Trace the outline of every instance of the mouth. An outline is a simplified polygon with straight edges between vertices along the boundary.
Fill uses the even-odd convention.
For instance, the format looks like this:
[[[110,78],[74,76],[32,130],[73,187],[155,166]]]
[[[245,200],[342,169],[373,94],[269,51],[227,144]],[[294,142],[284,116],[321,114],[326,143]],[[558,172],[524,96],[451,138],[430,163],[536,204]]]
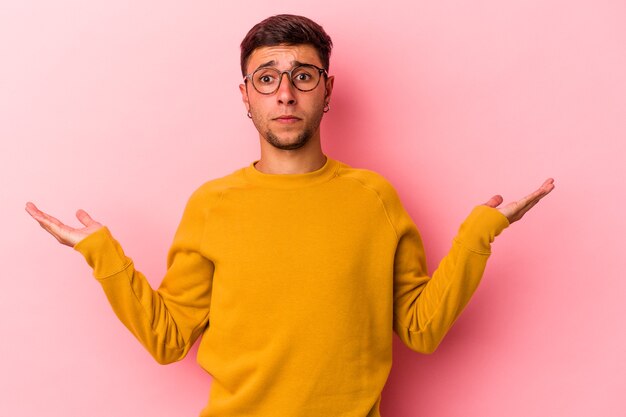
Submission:
[[[291,115],[282,115],[272,120],[276,121],[280,123],[287,124],[295,123],[301,120],[301,119],[295,116]]]

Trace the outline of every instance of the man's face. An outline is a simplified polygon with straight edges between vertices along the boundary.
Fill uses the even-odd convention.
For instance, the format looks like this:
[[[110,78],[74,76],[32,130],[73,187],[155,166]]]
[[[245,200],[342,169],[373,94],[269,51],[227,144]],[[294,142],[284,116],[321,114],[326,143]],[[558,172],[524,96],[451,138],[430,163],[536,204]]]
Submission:
[[[310,91],[304,92],[297,89],[289,81],[288,76],[283,74],[279,89],[274,94],[264,95],[255,90],[250,80],[240,86],[243,101],[252,116],[252,120],[261,137],[274,147],[285,150],[292,150],[301,148],[313,138],[319,140],[319,128],[325,105],[329,103],[334,77],[322,78],[316,88]],[[261,66],[268,66],[283,71],[290,70],[299,64],[312,64],[322,68],[322,63],[314,47],[310,45],[280,45],[256,48],[248,59],[247,74],[251,73]]]

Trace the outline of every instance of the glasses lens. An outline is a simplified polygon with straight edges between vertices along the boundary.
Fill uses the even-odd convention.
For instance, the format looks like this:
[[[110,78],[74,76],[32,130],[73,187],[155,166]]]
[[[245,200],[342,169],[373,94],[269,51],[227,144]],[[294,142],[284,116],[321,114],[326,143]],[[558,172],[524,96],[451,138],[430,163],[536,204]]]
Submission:
[[[307,65],[303,65],[294,69],[292,73],[292,81],[296,88],[303,91],[309,91],[314,89],[318,85],[320,78],[320,71],[315,67]]]
[[[280,72],[275,69],[269,68],[261,68],[254,72],[252,77],[252,81],[253,85],[260,93],[267,94],[274,92],[277,88],[279,83],[280,77]]]

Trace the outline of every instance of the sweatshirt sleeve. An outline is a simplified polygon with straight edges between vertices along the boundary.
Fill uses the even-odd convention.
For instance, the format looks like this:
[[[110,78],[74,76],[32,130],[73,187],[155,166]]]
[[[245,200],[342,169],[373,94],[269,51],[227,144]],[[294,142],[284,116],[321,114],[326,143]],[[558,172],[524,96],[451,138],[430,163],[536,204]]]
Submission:
[[[422,241],[414,224],[404,209],[400,208],[395,217],[398,240],[394,262],[394,329],[404,344],[413,350],[424,353],[432,353],[463,310],[476,289],[482,277],[490,251],[490,246],[496,236],[509,225],[507,218],[496,209],[483,205],[476,207],[462,224],[449,252],[440,263],[432,278],[428,276]]]
[[[158,362],[164,364],[182,359],[208,324],[214,266],[212,262],[204,256],[201,248],[206,219],[206,211],[196,192],[188,203],[168,255],[167,272],[158,290],[153,290],[143,274],[134,268],[133,261],[125,255],[120,245],[105,226],[77,243],[74,248],[83,255],[94,271],[94,275],[101,285],[116,315]]]

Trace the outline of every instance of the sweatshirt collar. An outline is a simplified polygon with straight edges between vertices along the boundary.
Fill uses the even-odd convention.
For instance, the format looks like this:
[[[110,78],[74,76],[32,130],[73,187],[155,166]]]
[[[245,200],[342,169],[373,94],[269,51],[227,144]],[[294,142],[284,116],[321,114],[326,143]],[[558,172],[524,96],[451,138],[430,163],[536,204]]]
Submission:
[[[260,171],[255,167],[256,160],[244,169],[244,174],[247,180],[251,182],[265,187],[286,189],[306,187],[328,181],[337,175],[339,165],[338,161],[327,157],[325,164],[320,168],[314,171],[300,174],[267,174]]]

